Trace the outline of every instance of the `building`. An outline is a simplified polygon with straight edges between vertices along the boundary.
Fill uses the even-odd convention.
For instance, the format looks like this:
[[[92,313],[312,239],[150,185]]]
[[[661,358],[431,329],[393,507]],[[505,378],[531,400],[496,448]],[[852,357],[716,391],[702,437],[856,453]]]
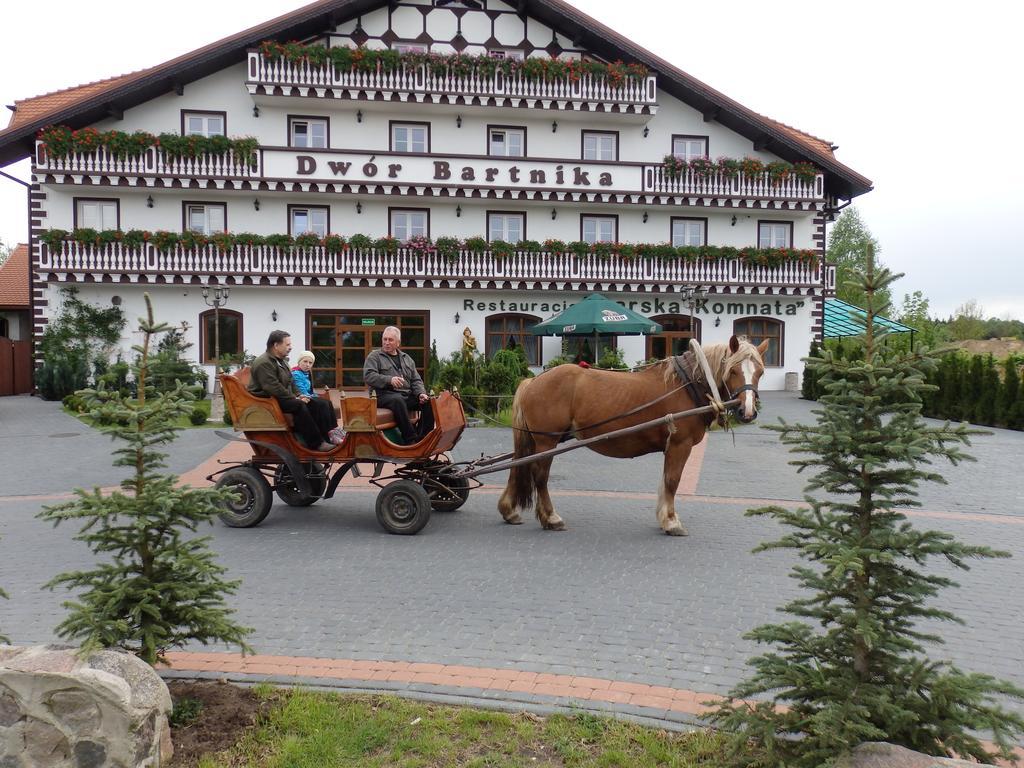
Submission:
[[[558,338],[533,339],[525,330],[595,290],[658,320],[666,330],[660,337],[608,337],[630,363],[676,350],[691,334],[710,344],[739,333],[772,340],[763,388],[779,390],[822,328],[822,301],[834,288],[834,269],[823,263],[826,223],[845,202],[871,189],[871,182],[837,161],[831,144],[748,110],[560,0],[323,0],[148,70],[17,102],[9,128],[0,132],[0,164],[32,155],[31,243],[34,334],[57,309],[60,287],[75,283],[87,301],[121,304],[129,318],[138,317],[147,290],[161,319],[185,324],[204,364],[214,359],[214,325],[219,323],[220,353],[259,352],[270,329],[288,328],[298,346],[317,352],[317,383],[360,388],[362,362],[388,323],[402,327],[404,348],[422,365],[433,340],[441,357],[460,348],[464,328],[471,328],[485,354],[519,343],[536,366],[564,351]],[[203,288],[231,287],[227,304],[215,311],[204,302]]]
[[[32,383],[30,329],[29,249],[27,245],[23,244],[14,247],[4,262],[0,263],[0,396],[23,394],[31,391]]]

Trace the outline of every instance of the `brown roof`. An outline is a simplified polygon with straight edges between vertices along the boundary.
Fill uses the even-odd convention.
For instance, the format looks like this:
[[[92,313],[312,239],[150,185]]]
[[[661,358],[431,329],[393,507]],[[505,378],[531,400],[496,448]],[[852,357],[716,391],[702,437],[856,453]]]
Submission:
[[[23,243],[15,247],[5,262],[0,267],[0,307],[11,309],[28,309],[30,305],[29,276],[29,253],[28,246]]]
[[[382,0],[320,0],[146,70],[17,102],[17,111],[9,127],[0,130],[0,163],[31,154],[33,134],[51,122],[69,122],[74,128],[89,124],[116,110],[140,103],[243,59],[247,48],[264,39],[302,39],[328,26],[382,4]],[[852,197],[871,190],[871,180],[835,160],[831,143],[756,113],[639,46],[563,0],[520,0],[519,7],[524,11],[594,49],[598,55],[636,59],[662,74],[659,86],[757,144],[771,142],[769,150],[789,160],[808,159],[818,164],[831,176],[841,197]]]
[[[15,109],[6,128],[10,129],[33,122],[50,114],[72,106],[77,102],[123,84],[151,70],[147,69],[101,80],[15,101],[13,105]]]

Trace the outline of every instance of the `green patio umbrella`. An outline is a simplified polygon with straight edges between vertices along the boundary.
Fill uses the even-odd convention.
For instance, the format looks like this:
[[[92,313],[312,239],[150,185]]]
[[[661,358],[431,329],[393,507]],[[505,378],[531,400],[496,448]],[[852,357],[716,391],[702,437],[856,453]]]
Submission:
[[[648,318],[600,294],[592,294],[553,317],[534,326],[530,332],[535,335],[574,336],[593,336],[595,362],[598,356],[598,340],[600,335],[625,335],[654,334],[662,332],[662,326]]]

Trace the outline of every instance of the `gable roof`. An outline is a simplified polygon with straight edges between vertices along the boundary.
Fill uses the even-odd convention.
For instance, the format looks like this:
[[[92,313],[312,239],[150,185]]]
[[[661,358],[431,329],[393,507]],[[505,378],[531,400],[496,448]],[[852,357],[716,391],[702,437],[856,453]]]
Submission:
[[[381,0],[318,0],[306,6],[213,43],[159,65],[133,73],[16,102],[16,112],[9,126],[0,132],[0,166],[32,154],[36,132],[49,125],[62,122],[76,128],[88,125],[244,60],[247,49],[266,39],[304,39],[381,6]],[[517,10],[550,26],[578,44],[607,59],[637,60],[659,74],[659,88],[702,112],[707,120],[714,120],[788,161],[810,160],[826,171],[829,192],[846,200],[871,190],[871,181],[834,159],[833,144],[754,112],[646,50],[562,0],[514,0]]]
[[[29,309],[30,305],[29,274],[29,252],[27,244],[20,244],[15,247],[7,259],[0,267],[0,308],[7,309]]]

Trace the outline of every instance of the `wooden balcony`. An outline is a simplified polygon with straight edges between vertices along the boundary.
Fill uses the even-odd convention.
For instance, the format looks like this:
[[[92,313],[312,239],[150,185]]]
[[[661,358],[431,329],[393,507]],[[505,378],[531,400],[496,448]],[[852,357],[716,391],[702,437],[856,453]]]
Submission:
[[[36,141],[35,170],[54,175],[58,184],[65,180],[64,175],[73,177],[114,175],[123,176],[160,176],[186,178],[217,178],[222,177],[247,178],[258,178],[262,176],[260,152],[256,152],[251,161],[238,157],[230,150],[223,154],[205,154],[195,158],[170,158],[161,147],[151,147],[139,156],[119,157],[103,146],[89,152],[78,152],[59,158],[49,157],[41,142]],[[72,177],[71,183],[81,183]]]
[[[394,101],[441,104],[535,108],[631,115],[654,115],[657,110],[657,77],[653,73],[640,80],[626,78],[621,84],[614,84],[604,77],[585,75],[576,80],[565,77],[550,81],[530,80],[520,74],[508,75],[500,71],[490,75],[475,72],[465,75],[438,73],[426,65],[409,66],[401,65],[393,71],[338,70],[331,62],[316,67],[308,63],[293,64],[284,59],[272,61],[254,49],[248,52],[248,79],[245,85],[252,96],[291,96],[368,101]]]
[[[688,170],[676,176],[669,174],[663,164],[650,164],[643,167],[643,191],[662,194],[717,198],[779,199],[795,201],[825,201],[824,174],[818,173],[812,181],[805,181],[792,174],[785,179],[773,180],[768,172],[752,175],[740,173],[732,177],[718,173],[703,175],[694,174]]]
[[[504,258],[489,252],[459,251],[451,260],[434,252],[418,253],[404,248],[392,253],[373,249],[347,249],[340,253],[329,253],[321,247],[236,246],[224,252],[213,245],[191,249],[178,246],[162,251],[149,244],[134,249],[118,243],[99,246],[65,242],[55,251],[40,243],[37,270],[71,282],[108,279],[150,283],[187,283],[214,277],[221,282],[264,284],[269,277],[271,284],[398,287],[425,286],[458,288],[585,289],[598,285],[625,290],[695,284],[720,287],[769,286],[796,289],[834,289],[835,266],[825,264],[811,265],[794,261],[774,267],[747,265],[738,260],[686,261],[680,259],[603,257],[592,254],[516,252]]]

